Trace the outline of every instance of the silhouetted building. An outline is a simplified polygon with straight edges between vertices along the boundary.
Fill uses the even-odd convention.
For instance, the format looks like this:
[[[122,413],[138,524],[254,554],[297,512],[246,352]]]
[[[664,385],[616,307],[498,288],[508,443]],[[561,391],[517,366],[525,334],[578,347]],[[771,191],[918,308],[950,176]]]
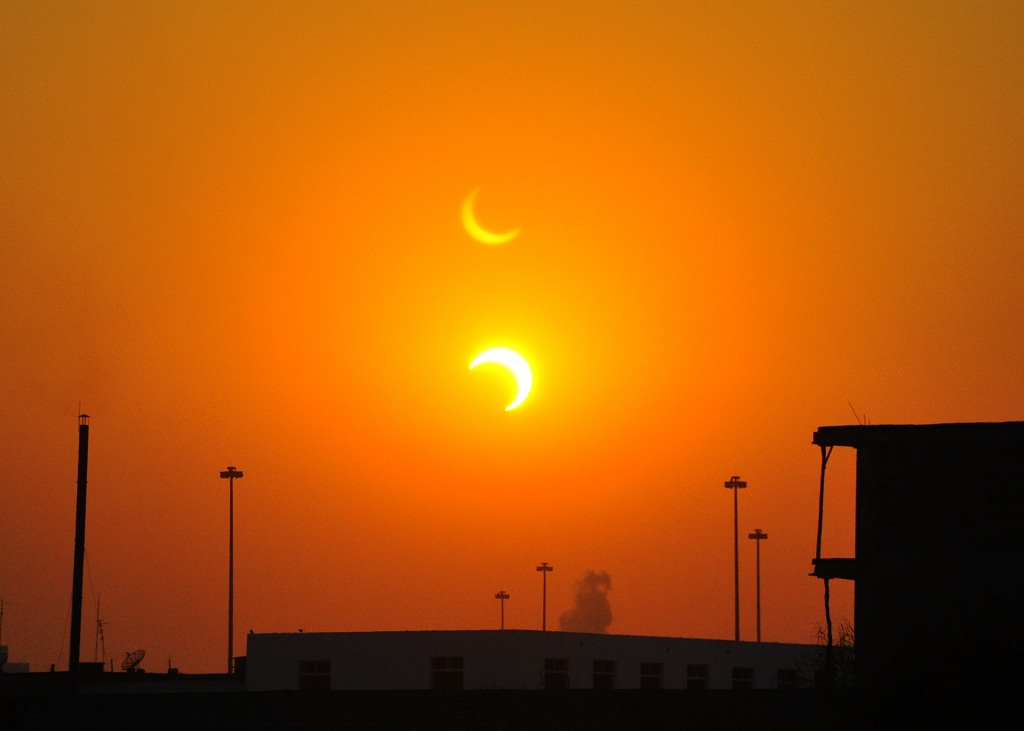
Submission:
[[[819,427],[812,440],[822,451],[822,485],[826,518],[828,505],[825,475],[828,454],[835,445],[857,449],[855,558],[816,558],[813,575],[826,579],[855,580],[856,684],[863,689],[1005,687],[1019,677],[1022,651],[1021,598],[1024,594],[1020,531],[1024,510],[1024,422],[921,425],[884,425]]]
[[[492,689],[530,690],[591,689],[768,689],[807,687],[820,648],[812,645],[518,630],[484,630],[476,631],[436,631],[248,634],[246,690],[353,690]]]

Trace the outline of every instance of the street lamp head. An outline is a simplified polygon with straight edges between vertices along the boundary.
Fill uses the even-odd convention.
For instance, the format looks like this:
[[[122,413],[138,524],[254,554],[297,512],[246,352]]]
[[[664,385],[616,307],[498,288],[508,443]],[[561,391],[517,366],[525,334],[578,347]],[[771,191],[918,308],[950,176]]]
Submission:
[[[242,478],[244,473],[233,466],[229,466],[226,471],[220,471],[220,478],[227,479]]]
[[[496,599],[504,600],[510,598],[510,595],[503,590],[498,592],[495,596]]]
[[[746,481],[740,480],[739,476],[732,476],[729,480],[724,483],[725,488],[733,489],[738,488],[746,488],[747,486]]]
[[[762,532],[760,528],[756,528],[754,533],[749,534],[748,536],[750,539],[759,540],[766,539],[768,538],[768,534]]]
[[[546,572],[553,571],[553,567],[549,566],[547,562],[542,562],[542,564],[535,569],[539,572]]]

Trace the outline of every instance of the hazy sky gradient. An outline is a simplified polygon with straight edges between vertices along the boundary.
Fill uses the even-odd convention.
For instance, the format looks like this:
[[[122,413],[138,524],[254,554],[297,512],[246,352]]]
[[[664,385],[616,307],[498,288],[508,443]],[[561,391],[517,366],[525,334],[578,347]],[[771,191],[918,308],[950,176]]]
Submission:
[[[612,633],[732,637],[732,499],[722,482],[738,474],[751,485],[739,495],[744,638],[754,639],[754,527],[771,535],[762,545],[764,640],[810,642],[823,619],[821,583],[808,577],[816,527],[818,450],[809,443],[816,426],[854,422],[849,403],[874,424],[1022,419],[1024,224],[1024,5],[1018,2],[820,3],[619,2],[68,3],[0,1],[0,592],[11,661],[67,665],[78,407],[92,415],[83,661],[93,659],[94,594],[101,596],[109,657],[145,647],[149,670],[221,671],[226,644],[227,484],[216,475],[230,463],[246,473],[236,485],[236,651],[250,627],[258,631],[497,628],[499,588],[507,590],[506,627],[540,628],[540,561],[548,561],[548,624],[573,607],[576,584],[590,570],[611,574]],[[852,451],[831,459],[824,553],[853,556]],[[534,392],[521,408],[506,413],[511,384],[467,366],[477,352],[498,344],[519,349],[534,365]],[[522,228],[503,248],[475,244],[460,227],[460,203],[478,186],[477,216],[495,231]],[[834,586],[834,616],[852,617],[852,589]]]

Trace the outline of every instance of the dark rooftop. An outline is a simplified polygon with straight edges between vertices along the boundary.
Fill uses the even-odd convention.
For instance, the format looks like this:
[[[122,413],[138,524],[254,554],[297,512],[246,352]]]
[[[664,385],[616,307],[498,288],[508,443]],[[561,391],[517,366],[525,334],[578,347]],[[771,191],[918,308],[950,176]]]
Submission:
[[[819,427],[813,436],[812,443],[821,446],[842,446],[857,447],[870,444],[900,442],[928,443],[933,442],[1024,442],[1024,421],[1007,422],[952,423],[919,425],[855,425]]]

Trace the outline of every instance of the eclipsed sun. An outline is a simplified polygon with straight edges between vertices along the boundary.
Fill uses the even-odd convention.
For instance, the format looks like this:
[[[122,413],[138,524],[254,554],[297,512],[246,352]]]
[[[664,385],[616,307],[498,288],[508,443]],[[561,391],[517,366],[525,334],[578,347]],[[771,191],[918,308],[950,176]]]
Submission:
[[[509,411],[520,405],[526,398],[531,391],[533,378],[531,368],[523,356],[509,348],[501,347],[495,347],[482,352],[475,357],[468,368],[472,369],[483,364],[496,364],[504,367],[511,373],[517,384],[517,392],[514,399],[504,410]]]

